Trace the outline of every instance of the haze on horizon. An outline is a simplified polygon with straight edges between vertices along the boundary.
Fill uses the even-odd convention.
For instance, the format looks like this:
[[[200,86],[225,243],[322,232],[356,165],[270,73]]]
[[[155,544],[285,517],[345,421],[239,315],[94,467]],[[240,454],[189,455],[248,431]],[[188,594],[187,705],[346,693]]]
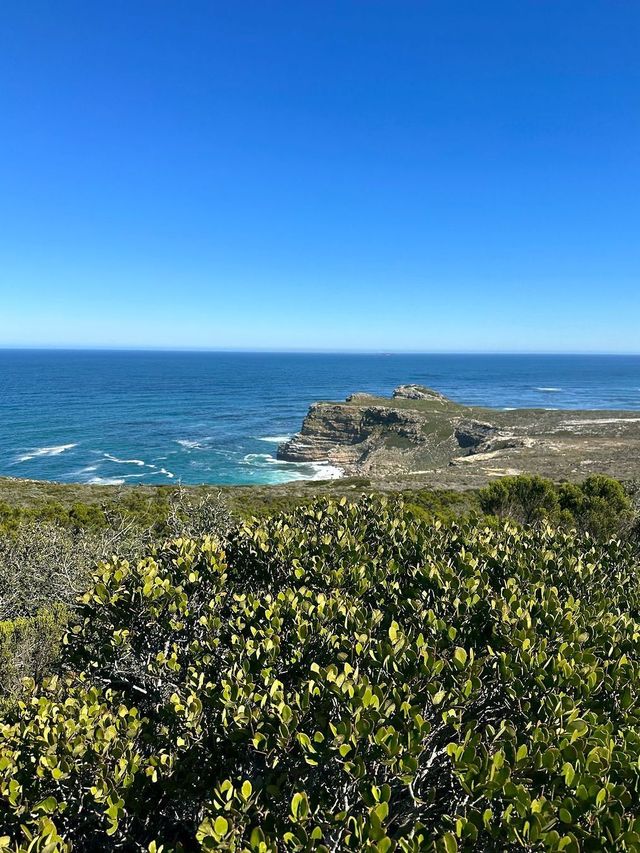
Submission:
[[[319,3],[205,2],[159,5],[148,0],[94,4],[29,0],[3,8],[0,31],[0,297],[0,346],[159,347],[268,350],[639,352],[640,305],[640,5],[631,1],[541,0],[511,2],[346,0]]]

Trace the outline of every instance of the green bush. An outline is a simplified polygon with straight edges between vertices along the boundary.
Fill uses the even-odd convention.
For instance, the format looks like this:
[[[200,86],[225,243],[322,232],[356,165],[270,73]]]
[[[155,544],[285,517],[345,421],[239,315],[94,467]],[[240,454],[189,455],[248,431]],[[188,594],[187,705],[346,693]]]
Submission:
[[[561,512],[567,514],[570,522],[583,532],[588,532],[600,538],[607,538],[617,535],[631,524],[633,517],[633,507],[631,499],[620,482],[614,479],[600,475],[595,475],[588,478],[578,486],[571,484],[562,484],[558,486],[559,505]]]
[[[534,475],[505,476],[479,491],[479,499],[482,510],[487,514],[510,518],[524,524],[530,524],[556,516],[559,508],[558,495],[554,482]]]
[[[231,518],[219,496],[212,494],[193,495],[178,489],[168,501],[162,517],[151,529],[140,525],[140,514],[131,516],[132,506],[125,501],[117,513],[101,516],[95,506],[75,503],[71,508],[67,519],[74,517],[75,525],[46,521],[38,521],[22,516],[0,533],[0,702],[6,703],[16,696],[21,677],[40,678],[57,653],[62,629],[81,594],[87,589],[98,561],[117,553],[134,559],[152,548],[154,540],[182,535],[199,536],[211,530],[225,537],[233,527]]]
[[[600,542],[545,526],[424,523],[397,503],[363,498],[356,503],[324,501],[279,517],[247,523],[231,535],[224,551],[218,538],[179,539],[165,543],[144,560],[103,562],[65,643],[60,676],[30,686],[0,725],[0,824],[8,845],[34,849],[293,851],[369,850],[373,851],[640,850],[640,578],[633,552],[618,541]]]
[[[503,518],[510,518],[524,524],[531,524],[545,521],[575,527],[581,532],[605,539],[623,533],[629,526],[633,517],[633,503],[621,483],[611,478],[601,475],[590,476],[580,484],[558,484],[538,476],[521,475],[501,478],[480,490],[478,497],[481,508],[485,513]]]
[[[417,517],[430,522],[438,520],[448,523],[461,519],[479,515],[480,507],[476,493],[472,491],[464,491],[420,489],[421,490],[408,490],[400,494],[405,502],[405,506]]]
[[[29,677],[39,680],[49,674],[59,653],[69,616],[67,609],[61,606],[55,606],[50,609],[44,609],[29,617],[0,622],[0,708],[5,707],[19,696],[23,679]]]

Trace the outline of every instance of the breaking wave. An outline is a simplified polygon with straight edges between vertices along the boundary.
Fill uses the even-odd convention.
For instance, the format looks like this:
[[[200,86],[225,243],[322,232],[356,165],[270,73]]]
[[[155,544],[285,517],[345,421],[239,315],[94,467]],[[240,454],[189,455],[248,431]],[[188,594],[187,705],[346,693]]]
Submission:
[[[299,480],[312,480],[316,481],[337,479],[342,477],[344,473],[342,469],[327,462],[290,462],[276,459],[272,454],[264,453],[250,453],[245,455],[241,463],[256,469],[256,473],[263,475],[267,472],[268,482],[273,484]]]
[[[134,459],[121,459],[110,454],[104,452],[103,456],[110,461],[119,464],[131,464],[136,465],[141,467],[145,467],[146,463],[142,460]],[[154,467],[153,465],[148,467]]]
[[[197,450],[205,449],[206,446],[203,442],[207,441],[207,439],[202,439],[198,440],[194,439],[179,439],[175,442],[185,449],[190,450],[194,449]]]
[[[57,456],[77,446],[76,442],[69,444],[37,448],[32,450],[27,453],[22,455],[17,458],[16,462],[24,462],[38,457]]]

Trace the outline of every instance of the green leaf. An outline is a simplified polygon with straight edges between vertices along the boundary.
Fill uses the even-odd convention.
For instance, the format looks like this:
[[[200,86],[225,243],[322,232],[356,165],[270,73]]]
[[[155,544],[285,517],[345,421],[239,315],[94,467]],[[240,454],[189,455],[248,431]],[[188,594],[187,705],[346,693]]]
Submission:
[[[459,668],[463,668],[467,661],[467,654],[466,650],[460,647],[457,647],[454,652],[454,658]]]
[[[575,777],[575,770],[571,763],[567,762],[563,766],[562,770],[565,780],[566,784],[570,787],[573,782]]]
[[[444,699],[446,695],[446,693],[444,690],[440,690],[433,696],[432,700],[434,705],[437,705],[441,703]]]
[[[227,834],[229,827],[228,821],[222,816],[218,816],[214,823],[214,832],[217,836],[222,837]]]
[[[262,829],[257,827],[252,830],[250,837],[250,843],[253,848],[256,848],[260,846],[260,844],[265,842],[265,837],[264,833]]]
[[[448,831],[443,837],[444,846],[446,853],[457,853],[458,849],[458,844],[454,834]]]
[[[381,823],[385,821],[388,815],[389,809],[388,803],[384,802],[378,804],[373,810],[373,811],[380,822]]]
[[[45,799],[41,801],[36,805],[34,810],[46,814],[50,814],[56,811],[58,805],[58,801],[52,796],[50,796]]]
[[[305,793],[298,792],[293,795],[291,803],[291,813],[296,821],[297,820],[302,819],[308,815],[308,802]]]

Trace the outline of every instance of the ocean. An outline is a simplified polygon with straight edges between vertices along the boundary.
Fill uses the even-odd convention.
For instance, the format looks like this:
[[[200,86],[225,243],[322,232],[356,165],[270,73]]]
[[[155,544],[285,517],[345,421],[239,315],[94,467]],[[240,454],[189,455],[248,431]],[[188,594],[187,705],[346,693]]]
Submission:
[[[298,430],[310,404],[318,400],[340,400],[356,390],[388,395],[398,383],[422,383],[462,403],[500,407],[530,407],[572,409],[640,409],[640,356],[357,354],[284,354],[185,352],[0,350],[0,475],[66,482],[115,484],[160,483],[260,484],[339,476],[340,472],[329,466],[277,462],[274,455],[278,444]]]

